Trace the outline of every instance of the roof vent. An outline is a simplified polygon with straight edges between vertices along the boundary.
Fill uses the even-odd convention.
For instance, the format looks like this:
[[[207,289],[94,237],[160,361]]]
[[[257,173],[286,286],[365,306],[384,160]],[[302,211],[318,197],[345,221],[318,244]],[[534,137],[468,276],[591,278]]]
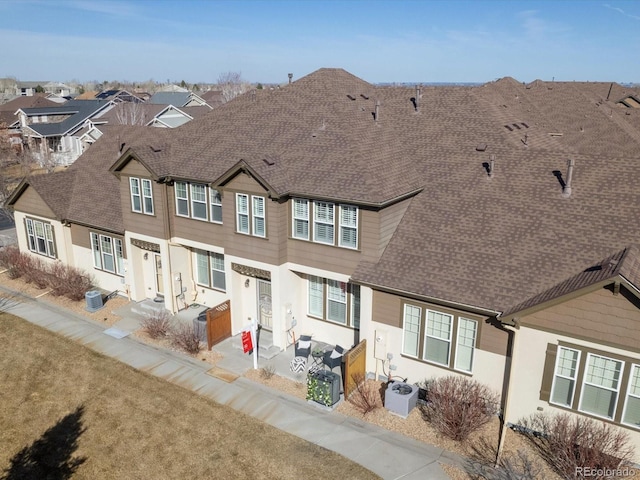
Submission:
[[[377,122],[379,121],[380,107],[380,102],[378,101],[376,101],[375,108],[374,116],[374,120]]]
[[[356,97],[350,94],[347,94],[347,98],[348,98],[353,101],[357,100],[356,99]]]
[[[489,169],[488,173],[489,177],[493,177],[494,172],[495,168],[495,156],[493,153],[490,157]]]
[[[563,187],[562,196],[566,198],[570,196],[572,192],[572,180],[575,163],[574,159],[569,159],[567,163],[568,168],[567,175],[567,179]]]
[[[162,148],[153,146],[154,145],[149,145],[150,149],[155,153],[161,152],[162,150]]]
[[[263,162],[268,166],[272,166],[275,165],[275,161],[266,158],[262,158]]]
[[[364,94],[359,95],[364,99],[366,100],[370,99],[368,98],[370,97]]]
[[[487,147],[487,144],[480,144],[476,146],[476,151],[482,152],[486,151]]]
[[[288,83],[290,84],[292,83],[293,73],[288,73]]]

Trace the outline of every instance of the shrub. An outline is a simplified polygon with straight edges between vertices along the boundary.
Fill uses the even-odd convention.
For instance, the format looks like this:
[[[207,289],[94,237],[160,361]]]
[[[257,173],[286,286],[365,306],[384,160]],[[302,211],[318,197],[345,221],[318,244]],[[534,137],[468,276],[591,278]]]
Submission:
[[[499,465],[495,464],[497,453],[497,444],[487,438],[479,438],[470,445],[471,451],[470,458],[464,463],[464,469],[471,479],[501,480],[535,480],[540,478],[544,478],[544,471],[539,457],[531,452],[527,449],[519,449],[515,452],[503,453]]]
[[[13,245],[0,249],[0,265],[8,270],[9,277],[13,279],[22,277],[31,266],[32,261],[32,257],[29,255],[21,252],[17,246]]]
[[[382,406],[382,402],[379,389],[375,382],[367,382],[363,374],[362,373],[358,373],[351,376],[356,388],[349,396],[347,400],[362,414],[364,415]]]
[[[267,380],[272,378],[274,376],[275,372],[275,367],[272,365],[266,365],[260,369],[260,377]]]
[[[57,262],[49,265],[48,272],[49,286],[53,295],[58,296],[65,296],[74,301],[79,301],[84,299],[87,291],[91,290],[93,282],[90,275],[74,267]]]
[[[196,355],[200,350],[200,340],[193,326],[188,324],[180,324],[171,330],[170,335],[171,344],[175,347],[180,349],[191,355]]]
[[[609,472],[628,467],[634,457],[634,449],[631,445],[629,435],[621,429],[610,424],[585,417],[564,413],[553,415],[538,412],[525,419],[520,420],[519,432],[527,437],[550,467],[564,478],[581,478],[592,477],[594,471]]]
[[[141,322],[142,330],[148,334],[152,339],[165,338],[171,331],[172,318],[168,311],[162,310],[147,315]]]
[[[49,285],[50,280],[48,270],[48,265],[39,258],[30,258],[29,261],[24,263],[24,270],[23,275],[26,282],[35,284],[38,288],[43,289]]]
[[[423,382],[422,387],[427,389],[427,403],[420,406],[424,418],[432,424],[438,431],[454,440],[463,441],[467,439],[469,435],[489,422],[497,413],[499,409],[499,396],[486,386],[470,378],[452,375]]]

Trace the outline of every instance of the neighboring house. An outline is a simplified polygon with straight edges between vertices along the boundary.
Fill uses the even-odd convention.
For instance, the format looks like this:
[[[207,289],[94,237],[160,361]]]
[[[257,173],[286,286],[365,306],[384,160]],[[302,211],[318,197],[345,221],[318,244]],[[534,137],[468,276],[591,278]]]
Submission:
[[[106,90],[96,94],[95,98],[102,100],[109,100],[113,101],[117,103],[123,102],[127,102],[140,103],[145,101],[135,94],[133,94],[125,90],[111,89],[113,90]]]
[[[200,94],[200,97],[210,106],[214,108],[225,103],[223,93],[221,90],[210,90]]]
[[[50,83],[47,81],[17,81],[15,88],[15,94],[21,96],[32,96],[36,94],[37,87],[42,87],[43,89],[45,84]]]
[[[349,347],[365,339],[368,373],[387,376],[391,362],[411,382],[452,374],[473,378],[501,393],[505,420],[512,423],[538,410],[575,412],[624,427],[640,450],[640,252],[640,218],[635,207],[640,204],[640,110],[616,103],[640,92],[616,84],[539,81],[526,85],[509,78],[474,87],[377,87],[340,69],[321,69],[280,89],[244,94],[177,130],[106,126],[105,135],[64,173],[24,181],[8,202],[14,207],[20,248],[48,261],[60,260],[93,272],[101,288],[126,292],[135,302],[155,297],[173,312],[194,303],[212,306],[231,301],[230,331],[238,334],[251,316],[273,333],[274,344],[284,349],[295,318],[297,333],[309,333],[317,340]]]
[[[59,97],[69,97],[77,93],[77,87],[73,86],[70,86],[60,82],[49,82],[43,85],[45,93],[53,94]]]
[[[22,142],[22,138],[20,132],[20,119],[17,113],[21,108],[30,108],[53,107],[57,104],[45,98],[40,93],[33,96],[19,96],[10,101],[0,105],[0,128],[5,128],[9,130],[9,138],[12,145],[16,152],[20,153],[23,147]]]
[[[82,153],[83,149],[78,133],[83,127],[86,120],[101,116],[114,106],[114,102],[98,100],[72,100],[55,107],[20,108],[17,113],[20,119],[20,128],[22,133],[23,141],[40,162],[59,165],[69,165]]]
[[[147,102],[152,104],[173,105],[179,108],[186,107],[206,106],[210,109],[214,107],[210,105],[202,98],[193,92],[156,92]]]
[[[188,107],[178,108],[171,105],[161,105],[126,102],[121,102],[112,109],[98,118],[86,120],[84,128],[77,133],[84,150],[102,136],[102,126],[107,125],[138,125],[165,128],[175,128],[182,125],[211,111],[208,107]]]

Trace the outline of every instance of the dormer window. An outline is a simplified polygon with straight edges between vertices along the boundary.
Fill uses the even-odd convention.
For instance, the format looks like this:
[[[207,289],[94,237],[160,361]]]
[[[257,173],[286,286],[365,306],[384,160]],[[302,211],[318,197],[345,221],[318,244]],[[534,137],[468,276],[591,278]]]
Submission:
[[[237,232],[239,233],[261,237],[266,237],[266,216],[265,197],[252,195],[251,198],[248,194],[236,193],[236,224]],[[248,206],[251,199],[251,208]]]
[[[149,215],[154,215],[152,185],[151,180],[147,179],[142,179],[131,177],[130,180],[130,191],[132,211],[138,213],[143,213]]]

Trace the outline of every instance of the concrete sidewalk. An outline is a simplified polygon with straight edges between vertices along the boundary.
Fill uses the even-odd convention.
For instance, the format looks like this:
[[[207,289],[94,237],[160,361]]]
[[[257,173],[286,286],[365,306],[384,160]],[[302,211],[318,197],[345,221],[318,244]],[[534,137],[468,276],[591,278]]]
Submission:
[[[145,344],[132,337],[116,338],[104,333],[105,327],[86,318],[44,302],[22,297],[18,301],[5,308],[7,312],[71,339],[94,350],[141,370],[178,385],[265,422],[279,429],[336,452],[360,464],[385,479],[421,480],[426,479],[449,479],[438,462],[462,466],[466,461],[457,455],[367,423],[292,397],[242,377],[229,383],[205,373],[212,368],[210,364],[194,360],[187,356]]]

